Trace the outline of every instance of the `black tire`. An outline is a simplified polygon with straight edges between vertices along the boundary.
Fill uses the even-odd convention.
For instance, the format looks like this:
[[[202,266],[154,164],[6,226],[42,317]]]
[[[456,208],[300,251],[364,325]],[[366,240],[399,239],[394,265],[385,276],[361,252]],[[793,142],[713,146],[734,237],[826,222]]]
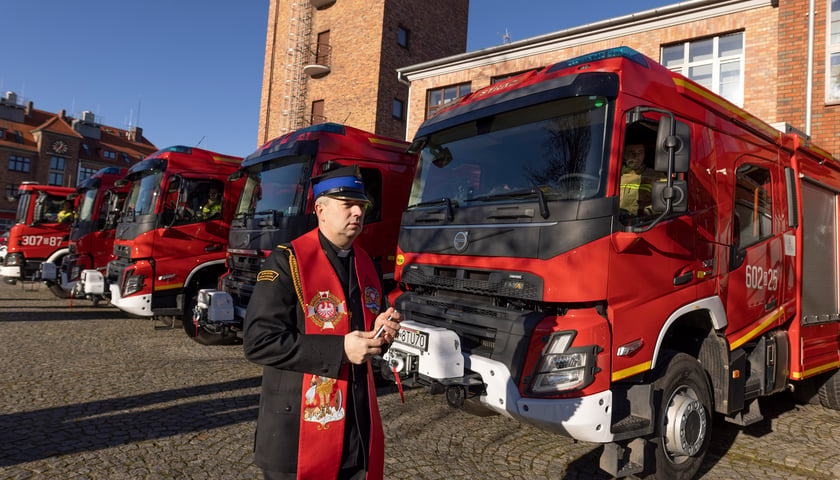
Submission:
[[[236,334],[228,328],[206,326],[202,327],[198,327],[193,312],[197,302],[197,296],[199,288],[213,288],[211,287],[201,287],[193,289],[187,295],[184,314],[182,318],[182,323],[185,333],[192,339],[200,344],[208,346],[232,345],[242,343]]]
[[[67,299],[71,298],[71,290],[66,290],[58,283],[50,281],[47,281],[46,284],[50,291],[57,297],[63,299]]]
[[[820,402],[824,407],[835,410],[840,410],[840,370],[836,370],[831,374],[830,374],[822,385],[819,390],[819,396]]]
[[[664,352],[665,361],[654,384],[656,419],[654,443],[655,447],[655,467],[654,478],[673,480],[694,478],[701,465],[709,447],[712,428],[710,387],[706,374],[697,359],[683,353]]]

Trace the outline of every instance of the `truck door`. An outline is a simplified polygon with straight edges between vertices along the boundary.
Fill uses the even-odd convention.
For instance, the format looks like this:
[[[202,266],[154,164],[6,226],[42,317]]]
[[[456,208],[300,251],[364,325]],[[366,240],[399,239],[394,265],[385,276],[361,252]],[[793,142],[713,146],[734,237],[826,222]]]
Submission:
[[[743,156],[736,162],[734,184],[727,182],[726,188],[735,188],[720,198],[732,198],[732,207],[720,209],[730,216],[732,236],[729,259],[729,272],[721,282],[721,293],[725,298],[728,320],[727,335],[734,347],[751,338],[750,332],[759,327],[763,328],[778,320],[782,280],[783,242],[779,220],[780,216],[773,213],[781,208],[779,195],[774,186],[780,184],[780,169],[775,163],[757,157]]]

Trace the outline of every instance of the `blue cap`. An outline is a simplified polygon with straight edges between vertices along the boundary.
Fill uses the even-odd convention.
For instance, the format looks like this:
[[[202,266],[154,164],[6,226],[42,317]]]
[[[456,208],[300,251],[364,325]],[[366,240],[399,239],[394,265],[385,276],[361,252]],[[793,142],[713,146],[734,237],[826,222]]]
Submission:
[[[366,194],[363,182],[357,166],[353,165],[339,168],[329,171],[321,175],[312,178],[313,186],[313,197],[317,198],[324,195],[334,198],[360,201],[369,203],[370,201]]]

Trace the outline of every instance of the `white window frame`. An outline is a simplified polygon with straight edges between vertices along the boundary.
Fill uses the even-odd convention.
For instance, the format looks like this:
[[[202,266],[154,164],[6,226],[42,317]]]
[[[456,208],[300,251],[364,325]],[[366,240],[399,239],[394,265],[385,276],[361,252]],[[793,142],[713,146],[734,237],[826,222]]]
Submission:
[[[836,43],[832,44],[831,40],[832,36],[832,0],[826,0],[827,15],[826,16],[826,37],[825,82],[825,102],[829,104],[836,104],[840,103],[840,63],[838,65],[838,76],[836,82],[836,88],[832,89],[832,56],[836,56],[839,63],[840,61],[840,40]],[[840,1],[838,1],[838,10],[836,14],[838,18],[838,22],[837,26],[840,30]],[[840,35],[839,30],[836,34]]]
[[[683,48],[682,63],[666,66],[670,70],[681,74],[691,79],[689,72],[692,67],[699,67],[708,65],[712,66],[711,88],[707,87],[715,93],[723,96],[720,91],[721,65],[737,62],[739,69],[739,79],[740,99],[724,98],[740,107],[744,107],[745,85],[745,32],[739,31],[718,35],[714,37],[691,40],[678,44],[662,46],[660,50],[660,58],[664,66],[664,53],[666,48],[671,48],[681,44]],[[689,48],[692,43],[709,40],[710,38],[713,42],[712,59],[689,63]],[[721,38],[739,34],[741,38],[740,54],[720,57],[719,42]]]

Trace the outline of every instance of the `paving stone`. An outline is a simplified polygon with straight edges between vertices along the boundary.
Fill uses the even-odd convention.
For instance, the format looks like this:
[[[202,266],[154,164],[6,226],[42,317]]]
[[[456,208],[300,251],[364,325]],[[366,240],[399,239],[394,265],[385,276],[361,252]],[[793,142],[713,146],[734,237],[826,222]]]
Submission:
[[[241,347],[206,347],[189,340],[182,330],[155,330],[153,321],[129,316],[112,307],[75,300],[72,308],[41,286],[0,285],[0,330],[4,338],[0,384],[0,480],[126,479],[259,480],[263,474],[252,464],[252,445],[259,398],[261,368],[244,360]],[[501,416],[479,417],[446,406],[443,395],[433,396],[423,389],[406,389],[404,405],[393,387],[382,387],[379,400],[386,437],[386,478],[412,480],[463,479],[609,479],[597,466],[602,447],[552,434]],[[761,400],[765,421],[745,429],[720,421],[713,422],[713,445],[697,478],[715,480],[764,478],[791,480],[840,480],[840,413],[814,405],[799,405],[784,394]]]

